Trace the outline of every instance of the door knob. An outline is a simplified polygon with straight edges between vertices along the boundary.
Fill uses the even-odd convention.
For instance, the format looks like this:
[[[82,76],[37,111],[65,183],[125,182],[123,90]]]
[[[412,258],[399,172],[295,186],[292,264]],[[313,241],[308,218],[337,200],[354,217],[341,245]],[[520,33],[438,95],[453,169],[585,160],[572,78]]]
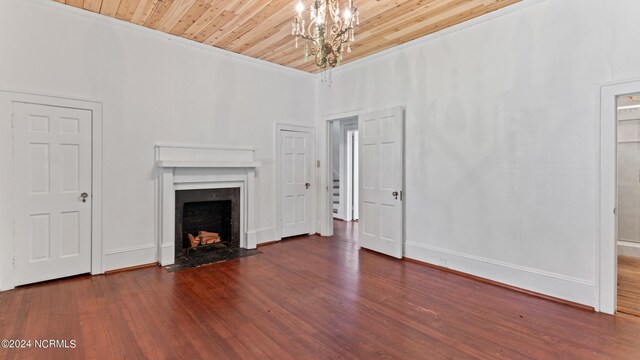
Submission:
[[[308,190],[311,184],[307,182],[308,183],[305,183],[306,190],[307,188]]]
[[[86,200],[88,196],[89,195],[85,192],[83,192],[80,196],[83,203],[87,201]]]
[[[398,191],[393,191],[392,194],[396,200],[398,199],[398,195],[399,195]]]

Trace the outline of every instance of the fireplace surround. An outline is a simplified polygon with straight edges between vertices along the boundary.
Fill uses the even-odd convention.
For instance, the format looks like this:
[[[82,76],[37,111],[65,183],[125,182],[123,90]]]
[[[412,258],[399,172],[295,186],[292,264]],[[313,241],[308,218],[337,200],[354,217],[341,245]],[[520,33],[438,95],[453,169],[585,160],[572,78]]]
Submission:
[[[256,237],[254,213],[255,201],[255,169],[261,166],[259,162],[254,161],[254,150],[250,148],[206,147],[196,146],[173,146],[157,145],[156,150],[156,164],[159,173],[157,185],[157,211],[158,255],[159,261],[162,266],[174,264],[177,252],[183,250],[176,246],[176,192],[197,190],[233,189],[239,193],[237,203],[239,208],[238,235],[238,244],[240,248],[251,249],[256,249]]]

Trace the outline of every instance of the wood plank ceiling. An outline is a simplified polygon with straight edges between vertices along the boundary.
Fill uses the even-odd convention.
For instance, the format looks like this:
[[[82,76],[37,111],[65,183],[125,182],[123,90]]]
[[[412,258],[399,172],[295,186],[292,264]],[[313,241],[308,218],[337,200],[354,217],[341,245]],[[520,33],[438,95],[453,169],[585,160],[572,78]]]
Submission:
[[[297,0],[53,0],[62,3],[192,40],[245,55],[309,72],[315,72],[316,68],[312,61],[305,62],[302,47],[294,49],[294,38],[289,34]],[[356,41],[352,52],[343,56],[343,63],[362,58],[388,48],[407,42],[521,1],[518,0],[354,0],[355,4],[360,10],[360,25],[356,29]],[[311,0],[302,0],[307,6]]]

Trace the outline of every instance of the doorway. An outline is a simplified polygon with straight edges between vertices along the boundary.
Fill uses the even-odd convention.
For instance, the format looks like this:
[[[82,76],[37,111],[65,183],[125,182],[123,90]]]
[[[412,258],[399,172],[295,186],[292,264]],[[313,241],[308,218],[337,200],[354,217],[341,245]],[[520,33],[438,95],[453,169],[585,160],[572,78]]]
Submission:
[[[331,233],[341,230],[357,234],[357,246],[402,259],[404,248],[404,107],[397,107],[358,115],[357,120],[352,118],[327,120],[327,185],[328,205],[333,208],[325,208],[332,221]],[[336,219],[350,223],[357,224],[349,229],[338,229]],[[352,171],[350,175],[346,168],[350,164]],[[349,146],[353,147],[349,153]]]
[[[617,229],[616,234],[617,260],[617,311],[623,313],[640,317],[640,93],[626,95],[618,96],[616,100],[617,163],[616,170],[617,203],[616,210]]]
[[[357,244],[358,234],[358,165],[358,117],[348,117],[347,118],[337,119],[330,122],[330,145],[330,162],[329,167],[331,174],[331,208],[333,219],[333,233],[336,238]]]
[[[331,121],[331,160],[332,209],[334,219],[350,222],[358,219],[357,201],[358,197],[358,151],[357,147],[358,125],[357,117],[349,118]]]

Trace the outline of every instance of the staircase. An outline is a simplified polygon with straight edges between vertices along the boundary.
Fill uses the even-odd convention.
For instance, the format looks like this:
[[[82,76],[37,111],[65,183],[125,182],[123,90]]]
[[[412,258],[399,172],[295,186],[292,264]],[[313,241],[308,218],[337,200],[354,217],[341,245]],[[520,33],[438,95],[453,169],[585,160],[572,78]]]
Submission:
[[[340,182],[339,178],[338,173],[334,171],[333,174],[333,185],[332,189],[333,203],[333,211],[334,217],[338,214],[340,205]]]

